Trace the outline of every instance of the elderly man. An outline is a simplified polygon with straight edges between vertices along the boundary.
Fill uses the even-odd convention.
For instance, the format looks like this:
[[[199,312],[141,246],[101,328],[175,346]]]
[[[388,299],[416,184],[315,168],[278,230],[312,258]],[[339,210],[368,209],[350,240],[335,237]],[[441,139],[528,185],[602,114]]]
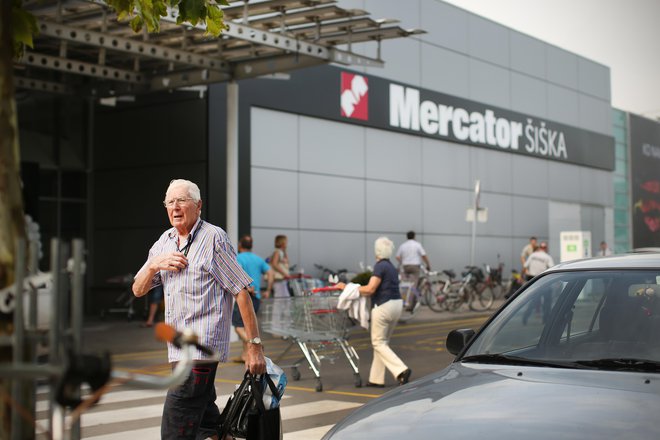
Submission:
[[[265,362],[255,314],[247,287],[252,282],[237,262],[235,251],[224,230],[200,219],[202,204],[198,185],[186,180],[172,180],[167,190],[164,203],[172,228],[165,231],[150,249],[148,259],[135,277],[133,291],[136,296],[143,296],[155,286],[163,284],[165,295],[165,322],[177,329],[192,328],[199,336],[200,343],[217,351],[222,362],[226,361],[229,349],[232,297],[236,300],[243,319],[249,344],[245,367],[253,374],[265,373]],[[216,395],[214,382],[218,363],[199,350],[195,354],[195,364],[190,375],[182,385],[168,391],[162,416],[161,435],[163,439],[178,439],[217,438],[219,412],[215,403]],[[168,343],[168,358],[173,367],[180,360],[181,350]]]

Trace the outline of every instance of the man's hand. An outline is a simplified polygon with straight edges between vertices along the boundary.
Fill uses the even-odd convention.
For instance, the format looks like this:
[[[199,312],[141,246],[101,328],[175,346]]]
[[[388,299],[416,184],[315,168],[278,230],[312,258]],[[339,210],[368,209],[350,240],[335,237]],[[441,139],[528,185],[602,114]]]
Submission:
[[[247,370],[253,375],[264,374],[266,373],[266,364],[263,352],[263,346],[260,344],[254,344],[248,343],[247,358],[245,364]]]
[[[169,271],[179,271],[184,269],[188,266],[188,262],[187,258],[183,253],[179,252],[172,252],[174,253],[164,254],[160,255],[153,258],[150,264],[150,268],[156,271],[164,270]]]

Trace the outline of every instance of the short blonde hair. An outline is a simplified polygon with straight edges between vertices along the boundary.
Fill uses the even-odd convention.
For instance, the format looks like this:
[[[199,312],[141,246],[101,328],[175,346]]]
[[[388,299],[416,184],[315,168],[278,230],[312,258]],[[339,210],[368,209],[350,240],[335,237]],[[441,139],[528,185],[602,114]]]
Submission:
[[[389,259],[394,251],[394,243],[388,238],[384,236],[377,238],[374,245],[374,249],[375,255],[377,259]]]

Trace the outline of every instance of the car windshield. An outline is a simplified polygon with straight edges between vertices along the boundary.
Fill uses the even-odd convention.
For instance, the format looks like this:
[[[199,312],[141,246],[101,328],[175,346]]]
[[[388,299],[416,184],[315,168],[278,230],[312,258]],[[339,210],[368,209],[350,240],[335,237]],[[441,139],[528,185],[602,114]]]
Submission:
[[[504,363],[548,366],[660,372],[660,270],[613,270],[554,273],[539,278],[517,297],[481,332],[462,358],[464,362]]]

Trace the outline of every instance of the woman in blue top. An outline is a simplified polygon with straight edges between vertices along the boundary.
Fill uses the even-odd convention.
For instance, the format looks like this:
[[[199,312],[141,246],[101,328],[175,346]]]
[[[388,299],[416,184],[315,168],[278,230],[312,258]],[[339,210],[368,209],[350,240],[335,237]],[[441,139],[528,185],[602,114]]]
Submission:
[[[367,285],[358,287],[360,294],[364,296],[370,296],[372,301],[371,320],[371,339],[373,350],[373,359],[367,386],[384,387],[386,369],[390,371],[400,385],[407,384],[410,378],[411,371],[394,352],[389,345],[389,341],[403,310],[403,302],[399,289],[399,275],[397,270],[390,261],[394,248],[393,242],[386,237],[380,237],[375,242],[375,256],[377,261],[374,267],[373,273]],[[345,283],[338,283],[337,287],[341,289],[345,287]]]

